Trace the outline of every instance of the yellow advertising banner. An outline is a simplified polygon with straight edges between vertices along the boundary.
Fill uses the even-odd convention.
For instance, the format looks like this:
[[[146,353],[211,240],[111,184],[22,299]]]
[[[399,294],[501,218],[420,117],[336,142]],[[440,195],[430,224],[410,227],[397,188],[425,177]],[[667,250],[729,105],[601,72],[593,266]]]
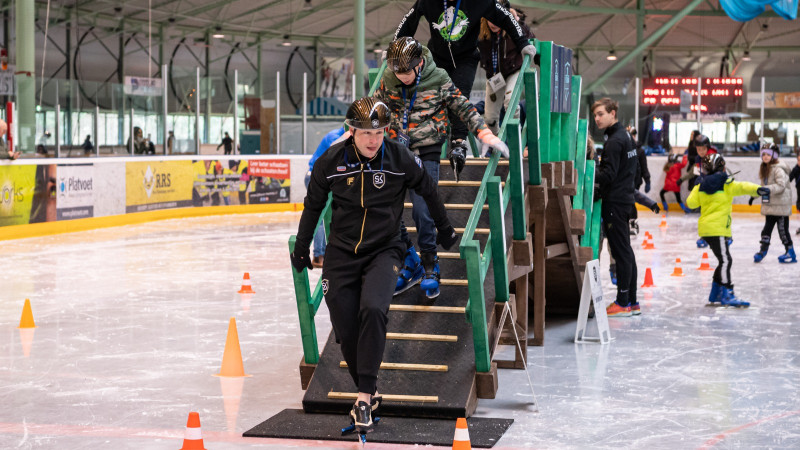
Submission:
[[[10,165],[8,166],[0,166],[0,226],[18,225],[51,221],[56,221],[56,165]]]
[[[192,194],[194,178],[194,173],[191,161],[151,161],[147,162],[126,162],[126,213],[192,206]]]

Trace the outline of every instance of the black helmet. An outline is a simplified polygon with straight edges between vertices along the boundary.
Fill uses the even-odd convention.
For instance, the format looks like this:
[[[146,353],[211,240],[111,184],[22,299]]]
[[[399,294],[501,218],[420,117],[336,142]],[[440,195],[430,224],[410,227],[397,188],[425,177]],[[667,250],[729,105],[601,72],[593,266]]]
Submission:
[[[707,174],[715,174],[713,173],[721,172],[725,170],[725,161],[723,157],[719,154],[707,154],[703,159],[702,163],[703,171]]]
[[[698,134],[695,138],[694,142],[696,147],[702,146],[707,148],[711,147],[709,138],[705,135],[701,134]]]
[[[372,97],[364,97],[353,102],[347,110],[345,123],[348,127],[356,129],[379,129],[386,128],[391,123],[391,115],[386,104]]]
[[[393,41],[389,46],[387,53],[387,67],[393,72],[398,73],[403,73],[408,72],[415,68],[422,60],[422,45],[417,41],[410,37],[402,37]]]

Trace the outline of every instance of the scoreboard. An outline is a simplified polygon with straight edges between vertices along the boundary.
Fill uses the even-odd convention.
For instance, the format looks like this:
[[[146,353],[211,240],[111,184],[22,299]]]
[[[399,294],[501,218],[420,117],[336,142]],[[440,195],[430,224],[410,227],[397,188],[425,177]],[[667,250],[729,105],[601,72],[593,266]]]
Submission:
[[[693,112],[697,110],[697,99],[698,77],[658,77],[643,79],[641,97],[642,105],[658,107],[661,111],[670,111]],[[707,113],[724,113],[727,106],[734,104],[743,97],[743,79],[730,77],[710,78],[702,77],[700,112]]]

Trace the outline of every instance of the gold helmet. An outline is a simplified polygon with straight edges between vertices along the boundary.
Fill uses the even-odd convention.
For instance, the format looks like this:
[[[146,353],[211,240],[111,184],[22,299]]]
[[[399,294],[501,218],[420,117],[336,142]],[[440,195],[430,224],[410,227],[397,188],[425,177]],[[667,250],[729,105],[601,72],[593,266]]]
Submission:
[[[391,121],[391,115],[389,109],[386,104],[372,97],[364,97],[353,102],[347,110],[345,123],[348,127],[356,129],[380,129],[388,127]]]
[[[387,51],[387,66],[392,72],[399,73],[403,73],[408,72],[415,68],[422,60],[422,45],[417,41],[410,37],[402,37],[393,41],[390,45]]]

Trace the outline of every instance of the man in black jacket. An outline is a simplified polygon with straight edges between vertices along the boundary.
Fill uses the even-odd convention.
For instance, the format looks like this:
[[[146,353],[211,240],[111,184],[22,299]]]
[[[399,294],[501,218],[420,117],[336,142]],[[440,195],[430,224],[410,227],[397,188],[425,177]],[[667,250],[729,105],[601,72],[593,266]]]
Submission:
[[[529,43],[525,33],[509,10],[494,0],[417,0],[401,21],[395,34],[394,39],[405,36],[414,37],[421,17],[425,17],[430,26],[431,38],[427,46],[431,51],[435,64],[446,71],[463,96],[469,99],[480,56],[477,46],[482,17],[503,29],[511,37],[522,54],[533,58],[536,53],[535,47]],[[464,140],[467,135],[467,127],[459,118],[450,114],[450,121],[453,126],[451,135],[454,141]]]
[[[651,176],[647,164],[647,157],[644,148],[639,144],[636,129],[628,126],[627,130],[631,138],[632,148],[636,150],[638,164],[637,164],[634,182],[635,191],[639,191],[643,182],[645,185],[644,193],[649,193],[651,186]],[[634,236],[638,235],[639,230],[639,226],[637,222],[638,216],[638,212],[635,205],[631,208],[630,225],[630,234]]]
[[[630,211],[634,204],[634,178],[638,161],[630,136],[617,119],[618,103],[608,98],[603,98],[592,104],[592,113],[598,128],[604,130],[607,139],[603,147],[602,157],[595,176],[596,190],[602,200],[601,214],[603,225],[603,230],[608,241],[610,252],[616,261],[617,271],[617,300],[606,309],[609,316],[626,316],[637,315],[641,313],[636,297],[637,270],[635,256],[630,244],[629,222]]]
[[[347,111],[345,124],[352,130],[352,137],[333,145],[316,161],[312,170],[291,262],[296,271],[312,267],[309,248],[318,220],[332,192],[332,215],[330,235],[322,270],[322,287],[335,335],[351,375],[358,389],[358,396],[350,415],[359,433],[369,431],[372,426],[372,410],[377,409],[381,398],[377,394],[377,375],[384,351],[388,309],[393,295],[402,259],[406,249],[400,238],[400,222],[406,190],[412,189],[424,198],[438,231],[437,242],[447,250],[459,239],[448,219],[444,205],[439,199],[435,182],[427,175],[420,160],[406,147],[393,140],[384,140],[384,134],[391,121],[390,109],[382,102],[369,96],[355,101]]]

